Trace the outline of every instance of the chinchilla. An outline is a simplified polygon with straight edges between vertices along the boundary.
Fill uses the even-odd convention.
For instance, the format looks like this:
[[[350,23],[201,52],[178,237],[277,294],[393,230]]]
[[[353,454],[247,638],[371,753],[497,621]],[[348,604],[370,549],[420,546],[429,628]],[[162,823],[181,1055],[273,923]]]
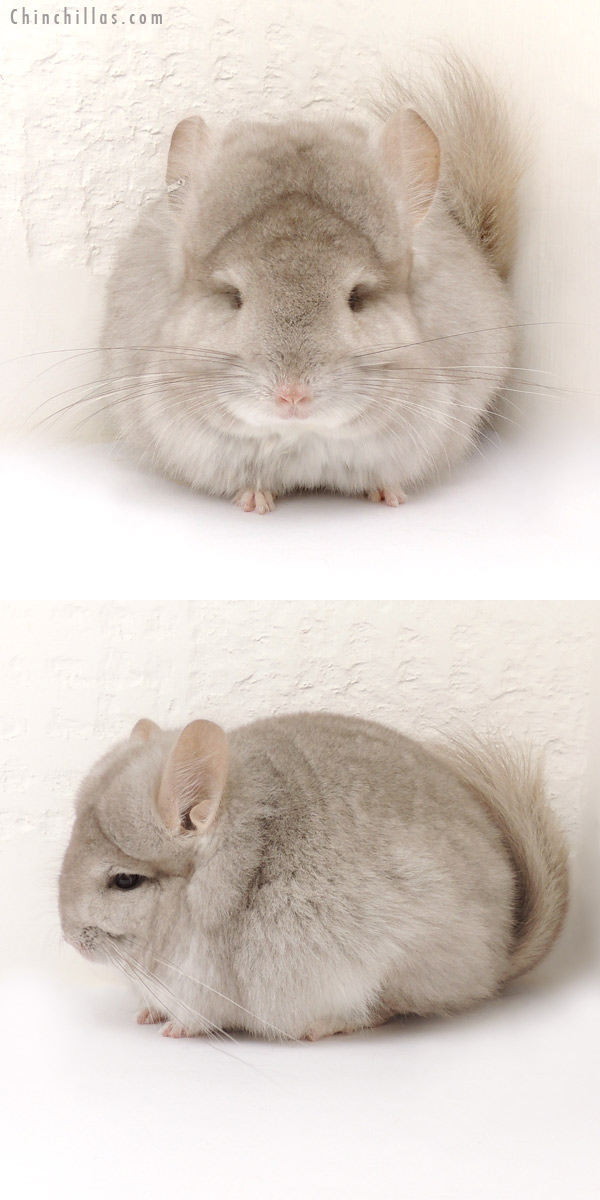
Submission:
[[[389,89],[378,120],[293,116],[283,122],[239,122],[213,129],[197,114],[180,122],[171,138],[165,194],[145,208],[120,252],[109,287],[104,334],[103,404],[111,411],[118,435],[146,464],[203,492],[234,499],[245,511],[271,511],[276,495],[302,489],[326,489],[399,505],[410,491],[445,476],[474,446],[511,367],[515,349],[515,319],[506,281],[513,260],[517,227],[517,188],[522,169],[522,139],[513,131],[506,104],[479,72],[450,52],[439,61],[437,77],[408,84],[399,79]]]
[[[164,1034],[178,1037],[235,1029],[267,1037],[314,1038],[375,1026],[398,1014],[447,1014],[484,1001],[547,955],[561,929],[567,905],[568,875],[566,844],[545,798],[540,776],[524,754],[471,739],[466,745],[432,749],[375,722],[322,713],[274,717],[226,733],[214,723],[198,719],[179,731],[164,731],[144,719],[92,769],[79,791],[75,822],[60,876],[60,911],[65,938],[86,957],[113,963],[135,982],[142,1006],[137,1020],[165,1022]]]

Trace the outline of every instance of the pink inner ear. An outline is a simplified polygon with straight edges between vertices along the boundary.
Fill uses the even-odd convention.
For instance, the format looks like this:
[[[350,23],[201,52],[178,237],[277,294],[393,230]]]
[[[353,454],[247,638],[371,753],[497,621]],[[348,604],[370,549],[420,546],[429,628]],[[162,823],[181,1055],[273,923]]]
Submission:
[[[380,143],[383,160],[388,170],[405,193],[413,222],[418,223],[426,215],[436,191],[440,173],[440,149],[437,137],[420,115],[414,109],[404,109],[392,115],[383,128]]]
[[[158,812],[167,828],[174,830],[192,826],[205,831],[216,817],[227,776],[228,756],[227,738],[223,730],[214,723],[206,721],[195,721],[186,727],[181,734],[166,763],[157,801]]]
[[[166,177],[167,185],[172,185],[192,178],[208,144],[209,136],[208,126],[200,116],[193,116],[180,121],[172,136],[168,158]]]

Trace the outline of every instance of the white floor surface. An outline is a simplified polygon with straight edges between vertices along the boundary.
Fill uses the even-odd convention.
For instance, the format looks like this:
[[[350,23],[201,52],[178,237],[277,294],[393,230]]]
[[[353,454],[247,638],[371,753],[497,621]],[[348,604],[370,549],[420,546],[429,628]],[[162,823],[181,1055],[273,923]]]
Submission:
[[[367,1200],[596,1200],[600,1190],[598,1055],[600,985],[589,975],[543,989],[529,987],[453,1019],[397,1023],[353,1037],[337,1037],[313,1044],[276,1045],[245,1039],[216,1045],[203,1039],[175,1041],[161,1037],[157,1028],[135,1026],[129,993],[118,986],[52,985],[40,976],[14,975],[0,990],[4,1034],[1,1107],[3,1195],[11,1200],[35,1196],[73,1200],[80,1197],[209,1198]]]
[[[5,596],[43,594],[45,599],[118,597],[122,599],[262,596],[294,598],[463,596],[563,598],[600,595],[600,442],[584,427],[535,439],[531,433],[510,441],[491,441],[454,475],[453,481],[413,496],[399,509],[332,495],[296,495],[282,498],[273,514],[244,513],[226,501],[197,495],[173,483],[138,472],[107,445],[36,446],[5,447],[0,456],[0,560],[3,566]]]

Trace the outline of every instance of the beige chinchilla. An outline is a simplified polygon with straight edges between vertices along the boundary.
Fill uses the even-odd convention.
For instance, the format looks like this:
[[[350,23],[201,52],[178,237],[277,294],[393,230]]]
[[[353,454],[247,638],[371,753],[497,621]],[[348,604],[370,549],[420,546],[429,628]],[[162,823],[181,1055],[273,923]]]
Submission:
[[[513,259],[521,153],[502,102],[480,74],[449,53],[438,65],[437,83],[395,84],[382,122],[295,117],[280,123],[241,122],[210,129],[198,115],[179,123],[171,140],[165,195],[144,211],[120,253],[109,289],[104,335],[105,367],[101,393],[122,439],[148,464],[204,492],[234,499],[245,511],[269,512],[277,494],[303,489],[326,489],[398,505],[412,488],[437,480],[470,451],[507,375],[513,357],[515,320],[505,281]]]
[[[167,1022],[162,1033],[178,1037],[239,1028],[264,1037],[315,1038],[377,1025],[398,1014],[446,1014],[475,1005],[544,958],[559,934],[568,902],[567,853],[537,774],[523,757],[473,741],[468,748],[431,749],[374,722],[319,713],[277,717],[252,723],[228,735],[216,724],[199,719],[180,731],[163,731],[146,719],[96,764],[79,791],[75,823],[60,876],[60,912],[65,938],[88,958],[114,963],[137,984],[142,1005],[140,1022]]]

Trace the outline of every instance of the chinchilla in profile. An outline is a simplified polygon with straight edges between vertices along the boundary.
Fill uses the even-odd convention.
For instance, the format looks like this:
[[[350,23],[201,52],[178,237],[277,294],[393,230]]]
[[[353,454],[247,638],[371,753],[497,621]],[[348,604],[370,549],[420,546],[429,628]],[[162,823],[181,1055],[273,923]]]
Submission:
[[[239,122],[217,130],[195,115],[179,123],[171,140],[165,196],[145,210],[121,251],[110,285],[104,334],[105,362],[103,400],[113,412],[119,435],[152,466],[205,492],[232,498],[245,510],[270,511],[275,495],[299,489],[326,489],[398,505],[412,488],[437,479],[470,451],[506,377],[514,352],[514,316],[505,281],[513,259],[521,153],[502,102],[479,73],[450,54],[439,63],[437,82],[405,86],[398,80],[382,122],[294,117],[280,123]]]
[[[96,764],[79,791],[75,823],[60,876],[60,911],[65,938],[88,958],[115,963],[136,983],[141,1000],[140,1022],[167,1022],[163,1033],[178,1037],[236,1028],[267,1037],[315,1038],[377,1025],[398,1014],[444,1014],[474,1006],[546,956],[561,929],[567,903],[567,854],[537,773],[524,758],[473,742],[470,748],[435,751],[377,723],[327,714],[301,714],[258,721],[227,735],[211,721],[194,721],[181,731],[163,731],[146,719]]]

